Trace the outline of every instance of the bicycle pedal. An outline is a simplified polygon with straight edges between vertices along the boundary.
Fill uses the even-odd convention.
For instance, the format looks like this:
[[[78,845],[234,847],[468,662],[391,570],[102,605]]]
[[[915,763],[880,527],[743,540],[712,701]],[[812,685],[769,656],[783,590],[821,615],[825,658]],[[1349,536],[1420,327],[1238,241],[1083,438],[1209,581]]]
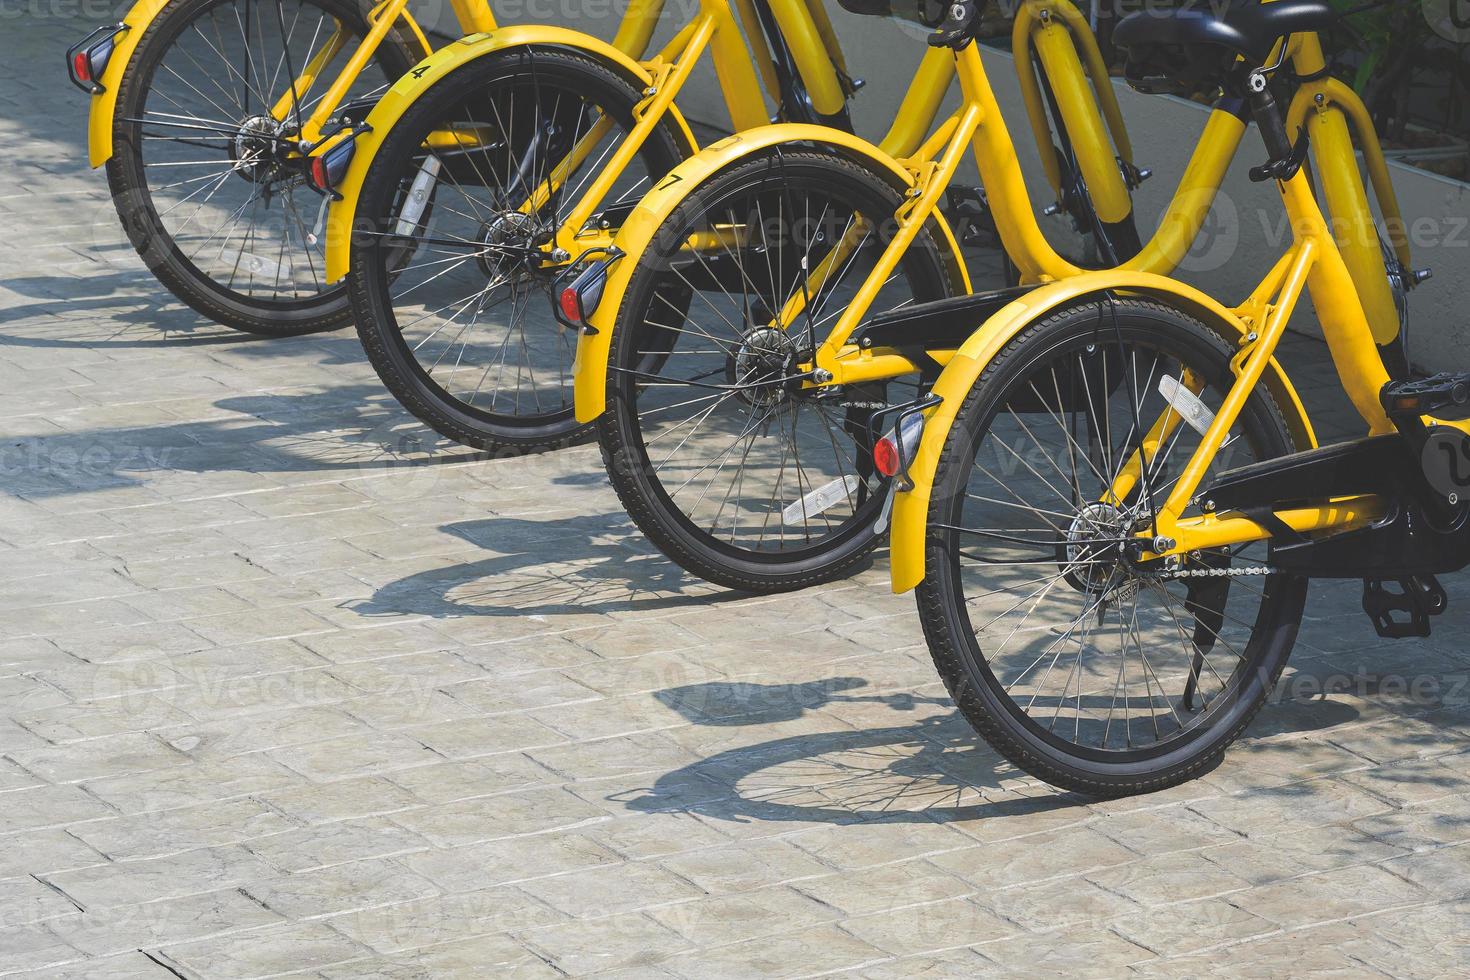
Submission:
[[[1387,580],[1364,578],[1363,608],[1372,621],[1379,636],[1386,638],[1426,637],[1430,635],[1430,617],[1442,614],[1447,608],[1448,596],[1434,575],[1413,575],[1396,580],[1401,591],[1395,592],[1386,587]],[[1394,618],[1395,612],[1408,614],[1407,621]]]
[[[1388,382],[1381,390],[1380,396],[1385,412],[1396,422],[1403,420],[1416,420],[1424,414],[1446,421],[1458,421],[1470,419],[1470,374],[1439,373],[1428,378]]]

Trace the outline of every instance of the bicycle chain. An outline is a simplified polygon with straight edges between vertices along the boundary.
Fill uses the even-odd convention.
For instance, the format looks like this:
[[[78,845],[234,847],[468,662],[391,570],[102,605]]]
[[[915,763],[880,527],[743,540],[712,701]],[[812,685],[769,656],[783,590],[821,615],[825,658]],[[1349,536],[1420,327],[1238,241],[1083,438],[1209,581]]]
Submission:
[[[1219,569],[1195,569],[1181,570],[1170,573],[1170,578],[1223,577],[1264,576],[1277,573],[1281,570],[1265,566],[1245,566]]]

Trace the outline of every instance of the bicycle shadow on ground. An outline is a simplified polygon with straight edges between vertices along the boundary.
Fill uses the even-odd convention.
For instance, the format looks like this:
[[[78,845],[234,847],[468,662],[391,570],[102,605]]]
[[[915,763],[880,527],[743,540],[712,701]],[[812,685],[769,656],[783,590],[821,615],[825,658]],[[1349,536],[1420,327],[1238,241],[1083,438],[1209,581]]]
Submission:
[[[367,617],[417,615],[435,618],[557,616],[578,614],[662,610],[744,598],[742,593],[717,591],[693,578],[655,552],[646,549],[627,515],[620,512],[537,519],[528,517],[497,517],[440,526],[439,530],[495,552],[494,556],[418,572],[382,586],[369,599],[350,608]]]
[[[370,475],[399,468],[422,472],[437,467],[484,460],[491,457],[444,440],[403,412],[381,388],[371,385],[350,385],[317,392],[228,397],[213,404],[234,414],[226,417],[151,426],[90,429],[12,439],[0,451],[0,471],[9,490],[36,497],[55,497],[144,484],[157,472],[333,473]]]
[[[741,727],[795,720],[809,712],[835,703],[873,703],[885,705],[897,711],[912,711],[919,704],[950,706],[950,700],[902,693],[879,694],[852,694],[844,693],[867,687],[868,680],[855,676],[839,676],[801,683],[709,682],[679,686],[654,692],[654,698],[696,726]]]
[[[145,268],[121,270],[95,275],[19,276],[4,281],[5,289],[31,300],[0,307],[0,323],[16,331],[0,334],[0,346],[37,349],[87,349],[104,350],[221,345],[247,345],[260,338],[216,324],[173,299]]]
[[[982,741],[955,712],[892,726],[796,735],[723,751],[660,777],[652,786],[610,797],[637,812],[683,811],[730,822],[871,823],[941,823],[1080,806],[1088,802],[1081,796],[1057,792],[1028,797],[1010,795],[1003,782],[1026,778]]]
[[[726,750],[660,776],[651,786],[614,795],[609,798],[639,812],[684,811],[733,822],[899,823],[964,821],[1041,812],[1087,804],[1087,797],[1047,787],[1011,765],[980,738],[957,711],[948,710],[902,724],[794,735]],[[710,682],[665,689],[652,695],[697,726],[720,727],[769,725],[793,721],[816,709],[838,703],[868,702],[906,713],[920,707],[952,708],[950,699],[900,693],[863,695],[855,692],[868,683],[861,677],[841,676],[794,684]],[[1267,703],[1246,736],[1231,750],[1245,756],[1265,737],[1332,730],[1359,717],[1356,708],[1324,698]]]

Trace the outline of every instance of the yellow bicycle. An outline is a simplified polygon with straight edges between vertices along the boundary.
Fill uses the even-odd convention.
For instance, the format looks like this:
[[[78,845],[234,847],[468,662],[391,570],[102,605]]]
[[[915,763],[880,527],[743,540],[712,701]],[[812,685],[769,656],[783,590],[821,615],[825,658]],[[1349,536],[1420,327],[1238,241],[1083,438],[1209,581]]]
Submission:
[[[536,50],[579,56],[602,71],[580,81],[617,92],[648,87],[677,44],[649,63],[640,63],[660,16],[664,0],[637,0],[629,6],[611,44],[564,28],[528,25],[501,30],[485,0],[450,0],[464,38],[439,50],[443,58],[412,68],[435,49],[403,0],[263,0],[139,0],[120,22],[95,30],[66,52],[71,80],[92,95],[89,138],[91,165],[105,165],[117,209],[132,242],[149,267],[180,299],[221,323],[250,332],[280,335],[340,327],[350,319],[348,292],[324,268],[325,202],[320,195],[345,171],[351,148],[342,143],[365,130],[365,116],[392,83],[413,68],[412,82],[431,81],[435,71],[491,55]],[[760,71],[783,117],[846,125],[845,100],[853,88],[821,5],[785,0],[775,7],[744,0],[735,4],[753,37],[771,42],[757,49]],[[720,56],[722,80],[740,96],[741,125],[767,122],[753,70],[726,7],[720,34],[709,39]],[[687,128],[672,110],[668,123],[658,175],[694,148]],[[776,14],[795,20],[802,33],[787,47]],[[443,132],[437,138],[463,141],[466,134]],[[507,136],[484,133],[492,143]]]
[[[1448,600],[1435,576],[1470,564],[1470,422],[1470,375],[1398,376],[1381,344],[1398,324],[1397,313],[1376,310],[1313,194],[1303,162],[1314,147],[1324,191],[1330,189],[1329,165],[1348,166],[1317,35],[1334,15],[1325,2],[1281,1],[1219,13],[1141,13],[1120,23],[1114,37],[1130,51],[1129,74],[1146,86],[1204,80],[1219,86],[1260,128],[1269,157],[1251,176],[1277,183],[1294,236],[1290,247],[1243,303],[1231,308],[1184,284],[1138,272],[1091,272],[1047,284],[993,316],[950,357],[925,406],[883,444],[900,485],[892,513],[893,588],[917,588],[921,620],[935,663],[964,715],[1007,759],[1057,786],[1104,797],[1156,790],[1192,778],[1212,766],[1263,705],[1291,653],[1311,577],[1363,579],[1363,606],[1381,637],[1423,636]],[[1363,438],[1321,447],[1274,354],[1302,294],[1310,294],[1342,386],[1367,427]],[[1273,81],[1289,73],[1306,80],[1286,114],[1272,95]],[[1371,213],[1333,207],[1334,222],[1371,227]],[[1352,245],[1377,244],[1371,232]]]
[[[963,1],[950,7],[900,116],[926,122],[926,73],[941,58],[957,66],[964,101],[909,158],[896,158],[853,136],[810,126],[774,126],[724,139],[675,170],[629,214],[614,244],[620,254],[600,262],[596,302],[586,296],[575,383],[577,417],[598,421],[609,476],[632,517],[665,554],[703,578],[735,588],[763,591],[795,588],[844,574],[874,545],[885,523],[890,482],[872,461],[873,443],[893,418],[916,419],[928,387],[975,327],[1014,300],[1029,308],[1028,287],[1078,276],[1084,271],[1052,250],[1038,227],[1007,129],[972,39],[979,5]],[[1326,76],[1316,35],[1302,35],[1317,64],[1300,81],[1291,114],[1312,132],[1324,193],[1348,217],[1359,214],[1370,238],[1358,250],[1374,260],[1353,271],[1380,343],[1395,351],[1409,254],[1403,241],[1384,258],[1356,166],[1348,120],[1354,121],[1383,212],[1392,218],[1399,213],[1371,125],[1352,91]],[[1174,269],[1196,236],[1246,128],[1248,115],[1237,98],[1224,97],[1214,110],[1154,238],[1121,267],[1160,295],[1179,296],[1181,287],[1157,274]],[[966,274],[938,207],[969,145],[974,153],[997,231],[1024,284],[1018,289],[969,293]],[[1239,17],[1285,18],[1298,5],[1278,2],[1240,7]],[[1271,374],[1285,403],[1297,404],[1284,377]]]
[[[430,43],[401,0],[390,0],[370,9],[354,0],[139,0],[120,21],[89,34],[66,52],[71,80],[90,94],[89,156],[92,167],[105,166],[113,200],[130,240],[151,271],[182,301],[217,322],[257,334],[284,335],[340,327],[350,314],[346,292],[325,282],[319,245],[320,196],[306,184],[309,151],[344,120],[360,120],[378,95],[430,50]],[[452,0],[466,31],[494,28],[488,7],[470,0]]]
[[[568,50],[558,42],[571,32],[511,29],[451,45],[420,64],[385,96],[358,134],[345,134],[318,154],[345,173],[334,183],[327,241],[327,278],[347,274],[361,340],[384,383],[408,409],[443,435],[481,449],[542,447],[579,437],[587,429],[572,417],[573,334],[565,326],[578,310],[559,308],[556,284],[608,252],[622,220],[652,183],[696,147],[676,103],[696,64],[710,54],[732,127],[739,132],[766,123],[767,97],[781,119],[846,127],[846,102],[856,88],[820,4],[806,0],[705,0],[696,16],[660,51],[642,63],[614,59],[611,49]],[[1016,45],[1026,53],[1023,75],[1037,94],[1034,105],[1062,210],[1088,235],[1088,247],[1108,256],[1137,249],[1129,191],[1143,175],[1135,166],[1095,40],[1070,0],[1028,0],[1017,20]],[[953,81],[953,62],[939,57],[925,66],[922,98],[931,117]],[[975,221],[971,239],[984,242],[983,196],[972,189],[954,197],[950,215]],[[924,128],[901,116],[883,142],[896,154],[914,152]],[[745,25],[750,50],[740,39],[735,16]],[[1057,106],[1078,106],[1063,119]]]
[[[326,278],[346,277],[361,339],[381,377],[400,402],[441,433],[476,448],[523,450],[563,444],[583,431],[571,416],[569,383],[574,339],[555,319],[553,281],[587,255],[607,248],[624,212],[657,180],[698,146],[675,101],[697,63],[709,52],[735,129],[767,123],[770,101],[779,116],[848,128],[847,101],[856,90],[821,4],[805,0],[705,0],[694,18],[652,57],[637,62],[609,45],[562,28],[514,27],[463,39],[425,59],[387,93],[362,124],[323,146],[324,189],[334,197],[327,223]],[[651,30],[663,0],[629,9],[626,22]]]

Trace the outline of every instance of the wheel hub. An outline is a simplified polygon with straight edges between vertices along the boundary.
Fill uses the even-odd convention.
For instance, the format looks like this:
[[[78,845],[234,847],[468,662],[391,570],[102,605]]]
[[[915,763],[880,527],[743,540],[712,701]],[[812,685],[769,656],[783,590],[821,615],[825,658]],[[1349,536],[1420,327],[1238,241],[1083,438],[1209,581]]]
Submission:
[[[1126,565],[1124,551],[1118,540],[1127,536],[1131,523],[1115,505],[1103,502],[1095,502],[1082,507],[1067,529],[1066,540],[1058,549],[1066,580],[1079,591],[1096,595],[1118,586],[1117,570]],[[1133,578],[1132,572],[1125,569],[1127,581]]]
[[[761,327],[747,333],[740,346],[727,359],[727,379],[730,384],[743,386],[738,393],[739,397],[753,407],[768,409],[785,400],[789,395],[788,386],[777,382],[792,374],[796,358],[796,346],[788,332],[772,327]]]
[[[482,270],[491,279],[515,275],[522,272],[534,271],[540,267],[539,254],[535,247],[537,229],[535,217],[522,211],[507,211],[483,223],[479,231],[478,240],[488,248],[476,257]]]
[[[256,115],[246,118],[239,126],[239,131],[230,144],[230,151],[236,173],[251,182],[260,183],[273,180],[278,172],[276,153],[281,124],[269,116]]]

